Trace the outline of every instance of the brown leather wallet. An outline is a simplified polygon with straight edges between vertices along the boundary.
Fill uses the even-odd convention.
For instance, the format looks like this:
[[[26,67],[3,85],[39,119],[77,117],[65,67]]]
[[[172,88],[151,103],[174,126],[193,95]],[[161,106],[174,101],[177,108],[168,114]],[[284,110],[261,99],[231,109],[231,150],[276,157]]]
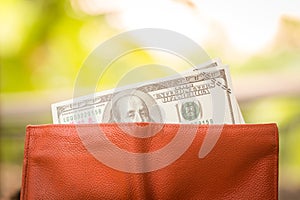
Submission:
[[[113,124],[53,125],[27,126],[23,170],[21,199],[140,199],[201,199],[205,200],[214,199],[278,199],[278,130],[276,124],[210,125],[191,125],[147,123],[135,124]]]

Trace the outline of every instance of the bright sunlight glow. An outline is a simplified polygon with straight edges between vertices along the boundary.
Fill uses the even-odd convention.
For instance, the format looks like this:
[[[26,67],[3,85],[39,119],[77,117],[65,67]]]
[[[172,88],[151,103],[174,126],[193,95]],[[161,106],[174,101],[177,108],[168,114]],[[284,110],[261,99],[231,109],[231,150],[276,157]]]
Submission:
[[[72,4],[75,9],[79,9],[85,13],[93,15],[106,13],[108,22],[113,26],[122,30],[130,30],[138,28],[163,28],[173,30],[183,34],[193,39],[201,44],[208,44],[214,40],[227,40],[218,42],[229,44],[229,50],[234,50],[249,54],[256,52],[269,44],[276,34],[281,16],[286,15],[296,17],[300,17],[300,0],[289,1],[271,0],[262,1],[256,0],[249,1],[239,0],[229,0],[225,1],[211,0],[183,0],[179,1],[163,0],[148,0],[146,1],[132,0],[123,1],[119,0],[110,1],[98,0],[72,0]]]

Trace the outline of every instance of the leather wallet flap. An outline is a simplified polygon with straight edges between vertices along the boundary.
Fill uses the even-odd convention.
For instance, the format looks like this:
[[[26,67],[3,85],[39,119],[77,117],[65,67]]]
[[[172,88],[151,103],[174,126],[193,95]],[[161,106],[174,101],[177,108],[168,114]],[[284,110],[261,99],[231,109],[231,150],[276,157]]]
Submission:
[[[23,172],[21,199],[206,199],[278,199],[278,133],[276,124],[228,125],[188,125],[144,123],[142,124],[101,124],[79,125],[51,125],[31,126],[27,127]]]

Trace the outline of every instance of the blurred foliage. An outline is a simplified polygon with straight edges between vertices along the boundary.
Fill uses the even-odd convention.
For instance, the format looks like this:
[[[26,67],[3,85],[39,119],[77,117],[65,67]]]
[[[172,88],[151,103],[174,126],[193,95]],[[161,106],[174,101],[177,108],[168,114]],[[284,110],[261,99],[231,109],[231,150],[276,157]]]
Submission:
[[[289,50],[285,49],[278,49],[262,54],[257,55],[252,57],[246,62],[238,67],[234,72],[236,74],[252,74],[265,72],[284,71],[289,71],[289,70],[293,71],[298,70],[299,72],[300,54],[300,48],[298,49]]]
[[[8,163],[21,165],[23,160],[24,141],[23,139],[19,138],[2,138],[0,141],[1,148],[5,153],[2,154],[0,158],[0,163]]]
[[[104,38],[110,36],[114,33],[114,30],[108,26],[102,16],[93,17],[87,16],[78,17],[71,9],[68,1],[17,1],[5,0],[1,2],[0,18],[1,16],[1,49],[0,53],[1,63],[1,92],[18,92],[32,90],[40,90],[60,88],[64,88],[72,86],[80,65],[91,50]],[[97,39],[91,42],[91,37]]]

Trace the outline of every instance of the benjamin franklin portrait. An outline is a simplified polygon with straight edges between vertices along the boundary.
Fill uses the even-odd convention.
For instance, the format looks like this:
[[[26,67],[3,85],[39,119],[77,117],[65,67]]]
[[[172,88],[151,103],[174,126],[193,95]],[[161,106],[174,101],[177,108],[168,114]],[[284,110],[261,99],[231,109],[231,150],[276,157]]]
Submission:
[[[160,108],[154,98],[149,94],[140,90],[136,89],[128,89],[115,93],[111,99],[106,105],[104,110],[102,122],[113,123],[120,123],[141,122],[162,122],[162,114]]]
[[[135,95],[128,94],[130,95],[125,95],[121,97],[114,102],[112,106],[112,110],[110,118],[111,123],[112,122],[148,122],[152,121],[149,115],[149,111],[147,106],[143,99]]]

